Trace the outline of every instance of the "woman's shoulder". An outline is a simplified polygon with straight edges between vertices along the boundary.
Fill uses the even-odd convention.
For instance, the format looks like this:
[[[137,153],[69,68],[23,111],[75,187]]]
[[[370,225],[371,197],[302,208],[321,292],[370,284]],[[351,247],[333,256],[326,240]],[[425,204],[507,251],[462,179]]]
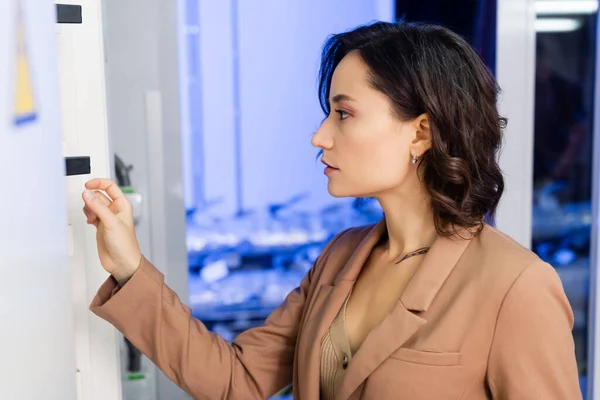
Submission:
[[[511,261],[532,262],[540,260],[536,254],[506,234],[489,225],[485,224],[483,228],[477,236],[477,240],[482,251],[484,251],[489,254],[500,256],[500,260]]]
[[[555,286],[560,283],[558,275],[552,266],[540,259],[536,254],[507,235],[486,224],[476,238],[475,257],[480,261],[479,266],[484,269],[484,274],[491,278],[497,285],[503,283],[509,289],[518,281],[528,280],[531,284],[528,290],[545,289],[548,285]]]
[[[532,318],[543,309],[545,313],[557,318],[564,318],[572,328],[573,322],[573,314],[559,275],[553,267],[539,258],[534,252],[518,243],[507,235],[490,226],[485,226],[478,236],[477,245],[479,253],[481,274],[487,278],[482,280],[486,286],[485,295],[486,299],[497,299],[498,311],[503,308],[505,316],[514,316],[516,322],[521,321],[525,318]]]

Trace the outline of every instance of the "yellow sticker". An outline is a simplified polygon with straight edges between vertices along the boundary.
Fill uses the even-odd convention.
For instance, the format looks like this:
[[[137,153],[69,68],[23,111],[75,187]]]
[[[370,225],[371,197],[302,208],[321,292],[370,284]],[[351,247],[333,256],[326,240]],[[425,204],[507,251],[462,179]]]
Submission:
[[[24,26],[23,15],[21,7],[21,1],[19,0],[17,10],[17,30],[16,63],[16,67],[14,107],[14,124],[18,126],[30,123],[36,120],[37,116],[34,97],[33,88],[30,70],[30,65],[27,52],[26,38]]]

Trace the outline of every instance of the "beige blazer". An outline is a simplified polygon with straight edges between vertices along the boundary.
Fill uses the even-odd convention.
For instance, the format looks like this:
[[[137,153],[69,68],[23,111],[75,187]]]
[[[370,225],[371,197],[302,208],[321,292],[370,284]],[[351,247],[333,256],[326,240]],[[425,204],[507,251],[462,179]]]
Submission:
[[[338,394],[338,399],[409,400],[475,399],[550,400],[581,399],[572,335],[573,314],[558,277],[553,268],[503,234],[487,226],[472,240],[437,239],[390,315],[370,333],[351,361]],[[319,398],[320,366],[320,341],[348,295],[372,249],[386,229],[383,220],[378,225],[347,230],[332,240],[302,282],[270,316],[264,326],[244,332],[231,345],[207,330],[203,324],[190,316],[190,311],[164,283],[163,275],[146,260],[122,289],[112,277],[101,287],[90,309],[121,331],[170,378],[196,399],[265,399],[293,381],[294,399],[315,400]]]

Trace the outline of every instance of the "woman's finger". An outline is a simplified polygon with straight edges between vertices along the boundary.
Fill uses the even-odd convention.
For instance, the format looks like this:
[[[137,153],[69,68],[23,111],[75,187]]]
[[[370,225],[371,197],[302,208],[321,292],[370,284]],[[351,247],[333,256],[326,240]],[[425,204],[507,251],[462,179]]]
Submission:
[[[82,208],[84,215],[85,215],[87,220],[86,222],[89,223],[94,219],[96,218],[96,215],[87,208],[89,207],[85,206]]]
[[[83,206],[83,211],[86,217],[86,223],[97,227],[99,221],[95,213],[90,210],[87,206]]]
[[[85,215],[86,215],[88,224],[97,225],[97,215],[86,206],[85,205],[83,209]],[[111,208],[112,201],[102,192],[98,191],[94,191],[94,193],[110,210]]]
[[[110,207],[113,202],[106,194],[101,191],[94,191],[94,192],[99,199],[102,200],[105,205],[110,208]]]
[[[85,185],[88,190],[95,190],[104,191],[109,196],[113,203],[110,208],[117,213],[122,212],[131,212],[131,205],[126,197],[118,185],[112,180],[106,179],[97,178],[89,181]]]
[[[88,210],[94,213],[97,218],[104,223],[105,226],[109,229],[119,223],[117,216],[110,210],[106,203],[102,198],[100,194],[90,190],[86,190],[83,194],[83,199]]]

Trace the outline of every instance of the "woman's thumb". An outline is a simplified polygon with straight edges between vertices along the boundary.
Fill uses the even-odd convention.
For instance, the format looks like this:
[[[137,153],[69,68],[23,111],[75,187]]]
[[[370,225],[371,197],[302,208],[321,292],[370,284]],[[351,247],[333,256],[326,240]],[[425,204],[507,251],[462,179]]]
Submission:
[[[86,205],[91,211],[95,213],[99,220],[107,227],[114,225],[118,220],[115,214],[109,209],[107,204],[103,200],[100,196],[102,195],[93,191],[89,190],[85,190],[83,193],[83,199]]]

